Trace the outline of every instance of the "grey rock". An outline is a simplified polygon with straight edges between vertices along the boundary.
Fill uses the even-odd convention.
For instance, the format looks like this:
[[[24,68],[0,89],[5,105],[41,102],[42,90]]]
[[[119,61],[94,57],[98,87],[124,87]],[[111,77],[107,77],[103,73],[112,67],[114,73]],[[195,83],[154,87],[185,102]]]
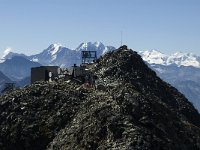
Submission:
[[[90,66],[90,70],[97,76],[103,87],[95,89],[87,89],[81,88],[77,82],[69,82],[47,83],[43,82],[25,87],[6,94],[0,98],[0,146],[2,150],[9,150],[13,149],[24,150],[69,150],[77,149],[94,150],[107,149],[118,150],[116,149],[128,150],[132,149],[137,150],[147,150],[151,149],[156,150],[196,150],[200,149],[200,115],[191,103],[176,89],[162,80],[144,63],[139,55],[126,47],[123,47],[107,54],[97,60],[97,63]],[[25,109],[18,109],[23,107]]]

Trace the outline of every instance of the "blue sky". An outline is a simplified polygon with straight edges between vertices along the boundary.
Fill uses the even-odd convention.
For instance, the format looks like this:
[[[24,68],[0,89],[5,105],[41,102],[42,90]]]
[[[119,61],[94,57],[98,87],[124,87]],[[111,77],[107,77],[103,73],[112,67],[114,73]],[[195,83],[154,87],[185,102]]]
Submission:
[[[52,43],[60,43],[69,48],[76,48],[81,42],[94,41],[100,41],[107,45],[120,46],[120,32],[123,31],[123,43],[135,50],[147,50],[156,49],[169,54],[177,51],[188,52],[192,52],[200,55],[200,0],[0,0],[0,55],[2,55],[4,50],[10,46],[14,52],[19,52],[27,54],[37,53],[48,47]]]

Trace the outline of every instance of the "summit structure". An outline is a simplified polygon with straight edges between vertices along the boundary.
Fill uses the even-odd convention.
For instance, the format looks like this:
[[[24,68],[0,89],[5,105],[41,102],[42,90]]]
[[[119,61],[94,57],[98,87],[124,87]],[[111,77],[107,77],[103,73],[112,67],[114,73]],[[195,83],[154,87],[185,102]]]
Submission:
[[[85,149],[89,150],[106,149],[120,149],[127,150],[131,149],[140,150],[147,150],[151,149],[156,150],[200,150],[200,115],[190,102],[176,89],[159,78],[143,61],[140,55],[126,47],[122,47],[106,54],[88,67],[88,70],[94,73],[97,78],[96,82],[97,88],[93,89],[84,88],[80,83],[73,79],[63,82],[40,82],[26,87],[22,89],[15,90],[0,97],[0,146],[2,150],[9,150],[13,149],[26,150],[58,150]]]

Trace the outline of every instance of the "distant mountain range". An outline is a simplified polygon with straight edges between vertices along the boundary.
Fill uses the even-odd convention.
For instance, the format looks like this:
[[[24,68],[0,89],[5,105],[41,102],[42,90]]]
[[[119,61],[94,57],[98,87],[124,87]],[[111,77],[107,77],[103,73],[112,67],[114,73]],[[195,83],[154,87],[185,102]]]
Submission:
[[[33,62],[37,62],[43,65],[56,65],[65,67],[69,67],[75,63],[80,64],[81,62],[81,51],[90,51],[97,51],[97,56],[99,57],[106,52],[111,51],[115,49],[115,47],[111,46],[105,46],[103,43],[99,42],[88,42],[86,43],[82,43],[75,49],[66,48],[60,44],[51,44],[48,48],[44,49],[41,53],[28,56],[24,54],[14,53],[15,52],[10,52],[6,55],[0,59],[1,64],[2,63],[9,59],[11,59],[15,56],[18,56],[23,57]],[[191,53],[187,53],[177,52],[171,55],[167,55],[160,52],[156,50],[153,50],[149,51],[139,51],[138,53],[142,56],[143,60],[149,63],[150,64],[154,64],[166,66],[170,66],[173,65],[178,67],[183,66],[192,66],[196,68],[200,68],[200,56]]]
[[[86,43],[82,43],[75,49],[66,48],[60,44],[51,44],[48,48],[44,49],[41,53],[29,56],[22,54],[15,53],[11,52],[1,58],[0,71],[6,75],[11,80],[19,82],[19,85],[26,85],[26,83],[30,83],[30,68],[42,65],[55,65],[63,67],[70,67],[74,64],[81,64],[81,51],[86,50],[97,51],[97,56],[99,57],[105,53],[111,51],[116,48],[112,46],[106,46],[100,42],[88,42]],[[152,50],[150,51],[142,51],[138,52],[142,57],[143,59],[161,78],[175,87],[180,91],[193,103],[196,108],[200,111],[200,95],[199,97],[200,89],[200,56],[195,55],[191,53],[184,53],[178,52],[171,55],[167,55],[160,52],[156,50]]]
[[[31,61],[21,56],[14,56],[10,59],[6,59],[3,63],[0,64],[0,71],[2,72],[12,80],[14,81],[18,81],[23,79],[24,78],[28,76],[30,76],[31,68],[31,67],[35,67],[40,66],[42,65],[36,62]]]
[[[1,62],[3,62],[7,60],[7,59],[11,59],[15,56],[18,56],[23,57],[33,62],[35,62],[39,63],[43,65],[55,65],[63,67],[70,67],[74,64],[80,64],[81,62],[81,51],[97,51],[97,55],[98,57],[108,51],[114,50],[116,48],[112,46],[106,46],[100,42],[88,42],[86,43],[82,43],[75,49],[71,49],[64,47],[60,44],[51,44],[48,48],[43,50],[41,53],[29,56],[23,55],[25,54],[20,54],[11,52],[6,55],[2,58],[1,57]]]
[[[106,46],[100,42],[88,42],[86,43],[82,43],[75,49],[71,49],[64,47],[60,44],[51,44],[48,48],[44,49],[41,53],[28,56],[24,54],[14,53],[15,52],[10,52],[3,56],[0,60],[0,73],[5,74],[8,80],[5,80],[5,78],[0,76],[0,84],[3,88],[3,84],[7,82],[11,82],[13,81],[15,82],[17,86],[23,86],[29,84],[30,84],[30,78],[31,68],[43,65],[54,65],[62,67],[70,67],[74,65],[75,64],[79,65],[81,62],[81,51],[90,51],[97,51],[97,55],[98,57],[108,51],[114,50],[115,48],[111,46]]]
[[[169,55],[164,54],[156,50],[153,50],[149,51],[140,51],[139,53],[142,57],[144,61],[148,62],[150,64],[157,64],[166,66],[173,65],[180,67],[181,66],[191,66],[195,67],[200,68],[200,56],[194,55],[196,54],[188,53],[176,52],[176,53]]]
[[[152,68],[157,74],[160,77],[165,81],[169,83],[173,86],[175,87],[187,97],[194,105],[199,111],[200,113],[200,94],[199,96],[200,90],[200,57],[191,53],[184,53],[178,52],[171,55],[166,55],[158,51],[154,50],[150,51],[139,52],[139,53],[142,57],[144,61],[146,61],[150,68]]]
[[[98,85],[96,90],[80,88],[80,83],[74,80],[70,82],[60,82],[49,84],[45,83],[35,84],[26,87],[21,90],[14,90],[4,96],[0,97],[0,150],[98,150],[102,149],[107,150],[162,150],[200,150],[200,115],[188,100],[176,89],[162,80],[145,64],[140,55],[124,46],[113,52],[104,55],[94,64],[90,65],[87,69],[93,72],[97,78]]]
[[[60,44],[51,44],[48,48],[43,50],[41,53],[28,56],[24,54],[20,54],[12,52],[10,52],[6,55],[3,56],[0,60],[0,71],[1,71],[8,76],[11,80],[16,81],[22,80],[24,78],[30,76],[30,68],[35,67],[43,65],[54,65],[62,67],[70,67],[75,64],[79,65],[81,62],[81,51],[85,51],[89,50],[93,51],[97,51],[97,55],[98,57],[108,51],[114,50],[115,48],[111,46],[105,46],[100,42],[88,42],[86,43],[82,43],[75,49],[71,49],[64,47]]]

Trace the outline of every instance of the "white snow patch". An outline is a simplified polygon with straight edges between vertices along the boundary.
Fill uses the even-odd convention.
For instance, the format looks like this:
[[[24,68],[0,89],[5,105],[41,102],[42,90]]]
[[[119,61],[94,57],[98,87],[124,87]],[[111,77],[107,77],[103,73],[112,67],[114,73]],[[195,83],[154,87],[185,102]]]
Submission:
[[[3,58],[7,55],[13,50],[11,49],[13,48],[9,47],[5,49],[3,53],[3,57],[2,55]]]
[[[5,61],[5,57],[13,50],[11,49],[13,48],[9,47],[5,49],[1,58],[0,59],[0,63],[3,63]]]
[[[38,58],[33,58],[32,61],[34,62],[38,62],[39,61]]]
[[[156,50],[151,50],[153,51],[139,51],[139,53],[142,57],[144,61],[148,62],[150,64],[156,64],[165,65],[165,66],[174,64],[178,66],[191,66],[195,67],[200,68],[200,56],[195,55],[191,53],[187,53],[177,52],[173,54],[169,55],[166,55]]]
[[[142,56],[143,60],[144,60],[151,64],[164,64],[167,58],[167,55],[164,54],[156,50],[153,50],[149,51],[143,51],[145,52],[140,51],[139,54]]]
[[[58,43],[59,44],[53,44],[53,46],[50,50],[51,55],[55,55],[59,50],[62,45]]]

